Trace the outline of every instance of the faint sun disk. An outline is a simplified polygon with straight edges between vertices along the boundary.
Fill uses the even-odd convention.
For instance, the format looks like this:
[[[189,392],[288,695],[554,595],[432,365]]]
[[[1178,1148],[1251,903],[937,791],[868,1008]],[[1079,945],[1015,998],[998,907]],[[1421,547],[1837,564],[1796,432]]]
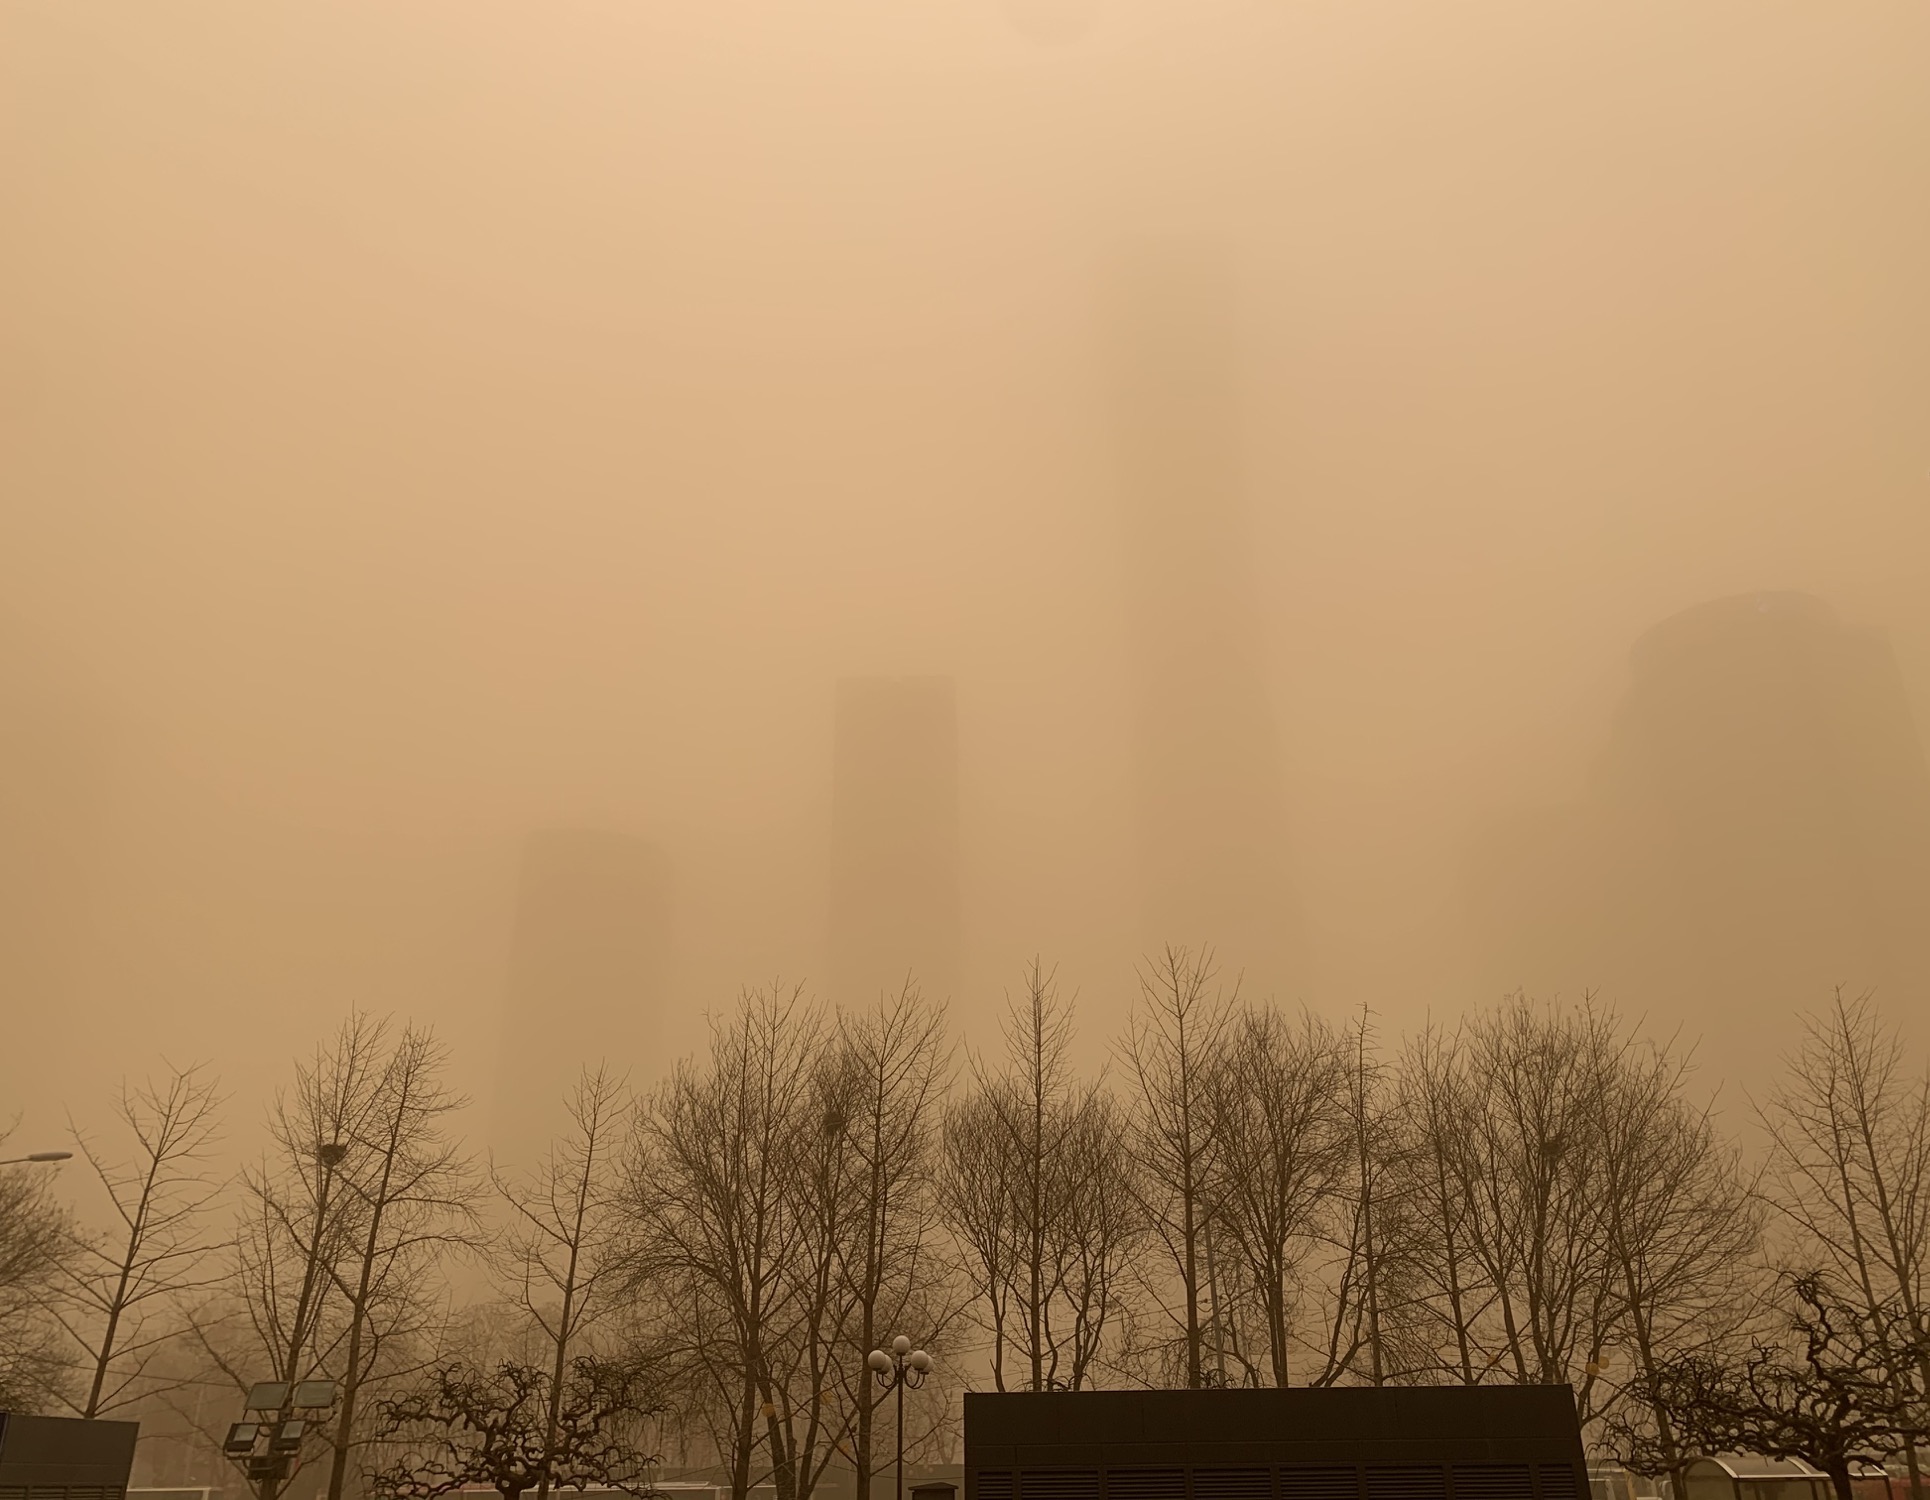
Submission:
[[[1003,0],[1003,10],[1008,21],[1026,40],[1045,45],[1064,45],[1080,40],[1090,30],[1097,8],[1096,0]]]

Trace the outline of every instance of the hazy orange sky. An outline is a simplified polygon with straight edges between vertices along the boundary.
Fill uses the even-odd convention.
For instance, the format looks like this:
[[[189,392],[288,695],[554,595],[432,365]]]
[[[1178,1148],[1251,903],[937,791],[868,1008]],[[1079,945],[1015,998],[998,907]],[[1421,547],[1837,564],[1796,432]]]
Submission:
[[[1636,635],[1681,608],[1750,589],[1802,589],[1890,635],[1923,727],[1930,721],[1930,20],[1921,5],[1398,3],[1183,0],[712,0],[290,5],[13,0],[0,11],[0,673],[9,936],[0,1107],[38,1137],[157,1054],[214,1059],[251,1109],[287,1056],[352,1003],[437,1020],[478,1088],[493,1063],[518,839],[535,826],[607,823],[661,841],[678,872],[676,1049],[740,983],[822,968],[833,683],[848,673],[952,673],[958,684],[964,960],[954,1011],[979,1036],[1003,981],[1040,949],[1080,988],[1094,1053],[1131,992],[1127,611],[1104,400],[1102,287],[1121,246],[1174,235],[1217,246],[1234,270],[1241,315],[1248,554],[1283,762],[1310,1003],[1373,1006],[1396,1028],[1523,981],[1473,952],[1465,921],[1468,841],[1497,813],[1574,796],[1603,740]],[[1724,993],[1678,1019],[1748,1065],[1774,1055],[1783,1023]]]

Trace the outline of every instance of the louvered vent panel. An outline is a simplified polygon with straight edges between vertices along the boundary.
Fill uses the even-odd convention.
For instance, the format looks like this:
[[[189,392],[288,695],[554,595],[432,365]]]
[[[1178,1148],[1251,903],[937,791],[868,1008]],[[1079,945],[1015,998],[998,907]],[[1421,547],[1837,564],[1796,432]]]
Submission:
[[[1280,1471],[1280,1500],[1358,1500],[1359,1493],[1356,1469],[1350,1467],[1282,1467]]]
[[[1097,1470],[1053,1469],[1025,1469],[1019,1475],[1019,1500],[1099,1500],[1099,1475]]]
[[[1445,1471],[1439,1465],[1380,1465],[1367,1467],[1365,1471],[1365,1500],[1446,1500]]]
[[[1530,1469],[1527,1464],[1497,1464],[1465,1465],[1457,1464],[1452,1467],[1453,1500],[1533,1500],[1533,1487]]]
[[[1009,1471],[982,1471],[977,1475],[977,1500],[1014,1500],[1013,1474]]]
[[[1185,1471],[1177,1469],[1125,1468],[1109,1470],[1106,1476],[1106,1500],[1186,1500]]]
[[[1192,1473],[1193,1500],[1272,1500],[1271,1471],[1266,1468],[1195,1468]]]
[[[1588,1492],[1580,1482],[1575,1468],[1571,1465],[1556,1465],[1544,1464],[1539,1466],[1542,1500],[1589,1500]]]

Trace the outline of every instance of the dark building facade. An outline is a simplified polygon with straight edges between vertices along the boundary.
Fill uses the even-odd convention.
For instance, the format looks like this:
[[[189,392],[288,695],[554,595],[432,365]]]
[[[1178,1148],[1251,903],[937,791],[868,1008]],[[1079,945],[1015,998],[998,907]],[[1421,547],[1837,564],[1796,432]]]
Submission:
[[[956,983],[959,941],[958,747],[954,682],[946,676],[848,677],[837,686],[832,807],[830,965],[834,990],[840,999],[863,1002],[914,978],[928,994],[944,999]]]
[[[1149,948],[1168,942],[1215,945],[1226,970],[1242,970],[1261,991],[1277,988],[1296,967],[1299,937],[1289,875],[1282,748],[1271,700],[1263,617],[1252,567],[1242,458],[1240,365],[1232,277],[1209,246],[1179,244],[1143,247],[1128,263],[1116,299],[1113,357],[1117,464],[1135,702],[1134,750],[1142,887],[1141,943]]]
[[[0,1412],[0,1500],[124,1500],[132,1467],[139,1426],[138,1422],[55,1417]]]
[[[531,1161],[566,1123],[561,1099],[583,1066],[607,1062],[614,1071],[650,1077],[658,1065],[659,1023],[669,971],[672,919],[671,871],[664,853],[645,839],[608,829],[554,829],[531,834],[522,848],[491,1136],[498,1154],[514,1161]]]
[[[1443,1386],[1240,1390],[969,1393],[964,1398],[965,1500],[1587,1500],[1587,1473],[1573,1393],[1567,1386]]]

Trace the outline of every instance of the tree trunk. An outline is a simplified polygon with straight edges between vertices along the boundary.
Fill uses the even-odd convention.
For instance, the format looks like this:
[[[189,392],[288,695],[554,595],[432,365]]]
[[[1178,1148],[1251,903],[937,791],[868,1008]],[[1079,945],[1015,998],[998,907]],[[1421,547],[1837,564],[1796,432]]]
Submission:
[[[733,1457],[731,1492],[733,1500],[747,1500],[749,1490],[752,1452],[755,1442],[755,1424],[757,1412],[756,1382],[753,1372],[746,1368],[744,1377],[743,1396],[738,1439]]]
[[[1184,1194],[1182,1206],[1182,1225],[1186,1327],[1187,1389],[1200,1389],[1202,1382],[1201,1339],[1197,1274],[1196,1239],[1193,1198],[1189,1188]]]

